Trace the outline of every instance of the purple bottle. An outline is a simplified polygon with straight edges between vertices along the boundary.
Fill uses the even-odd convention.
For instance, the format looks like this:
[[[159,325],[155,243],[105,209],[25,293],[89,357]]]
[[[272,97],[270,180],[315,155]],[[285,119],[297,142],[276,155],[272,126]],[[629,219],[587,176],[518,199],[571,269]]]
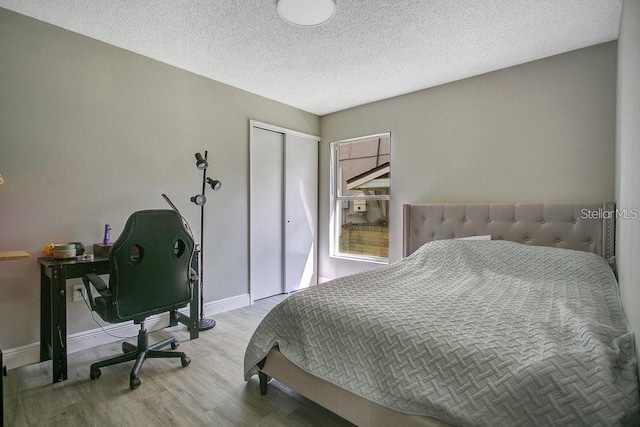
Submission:
[[[105,224],[104,235],[103,243],[106,247],[107,246],[111,244],[110,239],[110,235],[111,227],[109,224]]]

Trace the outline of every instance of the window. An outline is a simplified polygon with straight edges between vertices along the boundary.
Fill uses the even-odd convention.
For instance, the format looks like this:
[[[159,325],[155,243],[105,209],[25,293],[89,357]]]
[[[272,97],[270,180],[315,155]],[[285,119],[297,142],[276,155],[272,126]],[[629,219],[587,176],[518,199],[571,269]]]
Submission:
[[[390,133],[385,133],[331,143],[331,231],[331,256],[334,257],[388,263],[388,224],[390,189]]]

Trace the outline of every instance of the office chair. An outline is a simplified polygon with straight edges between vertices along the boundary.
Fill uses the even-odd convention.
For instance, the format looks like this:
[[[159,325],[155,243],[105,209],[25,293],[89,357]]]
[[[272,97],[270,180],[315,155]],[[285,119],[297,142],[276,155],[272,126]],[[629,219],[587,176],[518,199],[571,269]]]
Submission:
[[[146,210],[133,213],[127,221],[122,233],[109,251],[109,265],[110,273],[108,286],[95,272],[85,275],[83,279],[91,309],[107,322],[114,323],[130,321],[141,324],[136,345],[125,342],[121,345],[124,354],[92,364],[90,368],[90,379],[95,379],[101,376],[100,368],[135,360],[130,376],[130,389],[136,389],[141,383],[138,374],[142,365],[147,358],[180,358],[183,367],[190,365],[190,359],[182,352],[160,350],[169,344],[174,351],[180,343],[174,338],[169,338],[150,346],[144,320],[149,316],[174,310],[186,306],[192,298],[192,288],[197,280],[197,273],[190,267],[194,251],[194,241],[177,212],[173,210]],[[100,295],[93,298],[91,284]]]

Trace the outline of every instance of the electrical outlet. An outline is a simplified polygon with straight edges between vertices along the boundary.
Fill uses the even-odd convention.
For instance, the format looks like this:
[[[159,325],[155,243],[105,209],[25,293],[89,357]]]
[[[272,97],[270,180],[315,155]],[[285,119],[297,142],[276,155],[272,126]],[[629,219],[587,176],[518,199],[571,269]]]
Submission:
[[[73,286],[73,302],[82,301],[85,299],[85,289],[83,285],[78,284]]]

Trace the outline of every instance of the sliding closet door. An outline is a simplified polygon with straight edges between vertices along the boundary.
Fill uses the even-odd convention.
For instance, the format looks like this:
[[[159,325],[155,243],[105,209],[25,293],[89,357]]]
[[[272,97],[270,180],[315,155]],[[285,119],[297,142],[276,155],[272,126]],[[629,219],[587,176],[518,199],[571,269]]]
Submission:
[[[318,146],[319,138],[271,125],[252,121],[250,143],[250,291],[252,301],[281,293],[291,292],[317,283],[317,221],[318,199]]]
[[[250,241],[250,270],[252,301],[284,292],[283,283],[283,204],[283,164],[284,134],[254,127],[252,131],[250,153]]]
[[[317,283],[317,243],[318,179],[318,141],[293,135],[285,135],[285,142],[285,253],[285,291],[289,292],[304,288]]]

